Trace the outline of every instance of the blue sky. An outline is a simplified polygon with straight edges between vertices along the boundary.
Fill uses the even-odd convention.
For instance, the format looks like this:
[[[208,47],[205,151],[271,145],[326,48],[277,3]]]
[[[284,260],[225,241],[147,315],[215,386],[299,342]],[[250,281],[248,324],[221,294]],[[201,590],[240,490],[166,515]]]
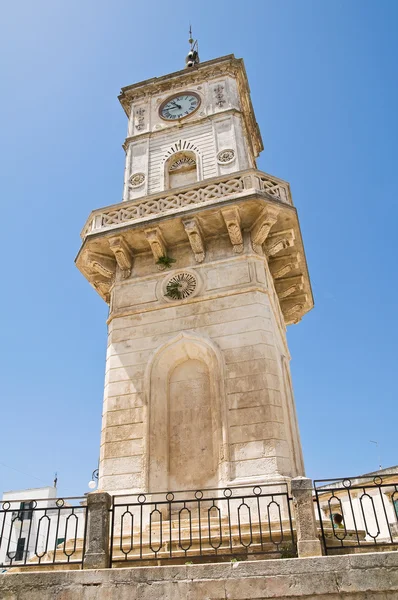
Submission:
[[[3,5],[0,29],[1,119],[0,171],[2,280],[1,309],[2,320],[0,440],[0,491],[50,484],[57,470],[60,495],[83,494],[98,459],[106,341],[107,307],[74,266],[81,229],[91,209],[121,201],[124,160],[123,143],[128,123],[117,99],[120,87],[182,68],[187,47],[187,28],[191,19],[203,61],[230,53],[245,59],[254,105],[265,146],[257,167],[289,181],[298,208],[315,298],[315,309],[289,331],[293,378],[307,473],[312,478],[354,475],[378,468],[376,448],[369,440],[379,440],[383,467],[398,464],[397,445],[396,339],[397,333],[396,205],[398,84],[396,75],[398,3],[394,0],[258,0],[187,3],[81,0],[24,0]]]

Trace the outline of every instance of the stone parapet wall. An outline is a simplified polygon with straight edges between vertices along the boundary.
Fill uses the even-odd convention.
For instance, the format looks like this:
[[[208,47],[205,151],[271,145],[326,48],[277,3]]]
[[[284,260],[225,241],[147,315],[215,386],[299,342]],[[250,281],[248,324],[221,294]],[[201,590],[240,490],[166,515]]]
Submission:
[[[94,570],[46,572],[29,572],[0,575],[0,600],[201,600],[264,600],[274,598],[281,600],[313,599],[320,600],[392,600],[398,598],[398,552],[387,552],[362,555],[260,561],[217,564]]]

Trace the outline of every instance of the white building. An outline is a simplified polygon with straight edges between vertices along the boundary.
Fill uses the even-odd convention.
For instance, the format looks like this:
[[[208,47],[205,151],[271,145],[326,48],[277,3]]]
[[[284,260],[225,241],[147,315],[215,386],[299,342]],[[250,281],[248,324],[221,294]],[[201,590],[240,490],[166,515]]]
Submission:
[[[85,515],[85,509],[77,500],[67,501],[57,498],[57,487],[46,487],[4,492],[0,508],[0,569],[27,563],[45,563],[57,561],[66,562],[73,562],[77,548],[76,541],[84,537]]]
[[[316,493],[318,504],[322,517],[322,523],[324,531],[329,530],[329,536],[333,544],[342,546],[367,544],[398,544],[398,465],[349,479],[333,480],[326,482],[318,482],[316,486]]]

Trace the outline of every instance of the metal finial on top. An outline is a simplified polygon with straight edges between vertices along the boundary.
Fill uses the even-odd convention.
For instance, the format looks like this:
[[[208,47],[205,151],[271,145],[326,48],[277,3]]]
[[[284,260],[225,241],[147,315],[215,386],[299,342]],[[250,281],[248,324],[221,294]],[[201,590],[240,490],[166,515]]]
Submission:
[[[197,65],[200,61],[198,51],[198,41],[193,39],[192,34],[192,28],[190,23],[189,32],[189,38],[190,50],[186,58],[186,68],[192,68]]]

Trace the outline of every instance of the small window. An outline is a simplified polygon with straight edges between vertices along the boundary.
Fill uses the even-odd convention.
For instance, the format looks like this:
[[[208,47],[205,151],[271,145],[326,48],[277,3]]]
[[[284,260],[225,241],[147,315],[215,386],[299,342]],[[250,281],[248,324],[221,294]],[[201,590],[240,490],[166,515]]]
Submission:
[[[29,502],[21,502],[20,504],[20,508],[19,519],[23,521],[24,520],[30,520],[32,519],[33,511],[33,501]]]
[[[169,158],[166,164],[166,170],[165,175],[167,187],[170,189],[183,186],[197,181],[197,166],[196,157],[194,153],[190,151],[182,151],[174,154]]]
[[[17,542],[17,547],[15,557],[15,561],[22,561],[24,558],[24,554],[25,542],[26,538],[19,538]]]

